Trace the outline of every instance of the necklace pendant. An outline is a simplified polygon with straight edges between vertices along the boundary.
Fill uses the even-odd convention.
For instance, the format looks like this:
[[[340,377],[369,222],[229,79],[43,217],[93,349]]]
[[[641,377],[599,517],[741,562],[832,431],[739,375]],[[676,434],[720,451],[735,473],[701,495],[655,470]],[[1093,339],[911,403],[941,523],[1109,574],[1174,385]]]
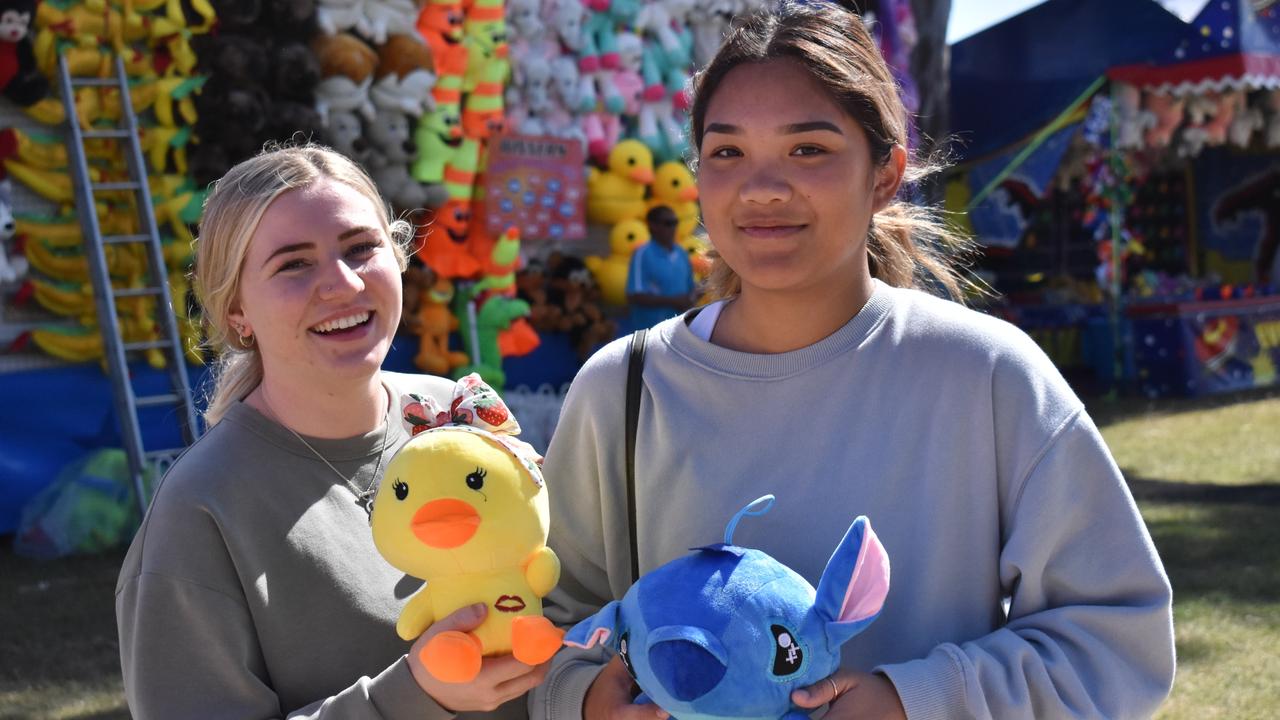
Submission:
[[[355,498],[355,504],[363,510],[371,523],[372,506],[374,497],[374,493],[371,489],[357,494]]]

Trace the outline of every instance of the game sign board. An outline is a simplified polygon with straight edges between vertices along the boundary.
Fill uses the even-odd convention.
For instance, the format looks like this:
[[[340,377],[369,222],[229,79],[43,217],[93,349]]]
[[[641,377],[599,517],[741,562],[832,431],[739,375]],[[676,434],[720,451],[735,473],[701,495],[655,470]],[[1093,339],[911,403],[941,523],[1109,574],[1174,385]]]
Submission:
[[[543,136],[501,135],[494,138],[490,145],[485,187],[486,197],[487,229],[496,235],[512,225],[518,226],[522,241],[540,241],[580,240],[586,237],[585,212],[585,155],[578,140]]]

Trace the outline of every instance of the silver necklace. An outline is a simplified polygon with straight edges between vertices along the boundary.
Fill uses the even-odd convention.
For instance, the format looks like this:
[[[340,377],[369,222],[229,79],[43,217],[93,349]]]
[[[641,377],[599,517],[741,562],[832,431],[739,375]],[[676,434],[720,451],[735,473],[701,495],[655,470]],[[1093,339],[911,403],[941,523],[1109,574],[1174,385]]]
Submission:
[[[366,487],[362,489],[349,478],[338,470],[333,464],[311,445],[298,433],[282,421],[267,399],[264,391],[262,395],[263,403],[274,417],[275,421],[287,430],[331,470],[336,475],[341,478],[354,495],[356,505],[365,511],[366,515],[371,521],[372,503],[376,491],[375,486],[384,456],[388,438],[389,420],[384,417],[381,445],[373,473]]]

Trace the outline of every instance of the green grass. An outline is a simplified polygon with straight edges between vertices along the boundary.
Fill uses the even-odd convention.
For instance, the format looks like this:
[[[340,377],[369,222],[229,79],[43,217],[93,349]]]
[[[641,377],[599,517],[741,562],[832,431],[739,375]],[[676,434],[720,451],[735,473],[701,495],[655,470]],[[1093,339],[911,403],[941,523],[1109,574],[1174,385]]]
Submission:
[[[1142,509],[1175,588],[1175,626],[1179,667],[1174,693],[1158,717],[1167,720],[1201,718],[1271,718],[1280,713],[1280,529],[1280,507],[1236,504],[1213,506],[1177,503],[1143,502]]]
[[[1280,399],[1270,395],[1252,395],[1237,403],[1222,406],[1215,401],[1177,401],[1117,420],[1106,427],[1105,436],[1126,476],[1159,479],[1166,482],[1236,485],[1280,482]]]
[[[1280,394],[1273,391],[1224,399],[1168,401],[1157,404],[1130,402],[1091,407],[1118,462],[1129,481],[1173,584],[1178,671],[1173,693],[1156,717],[1162,720],[1198,720],[1218,718],[1271,718],[1280,715],[1280,441]]]
[[[1173,583],[1179,669],[1173,695],[1156,717],[1162,720],[1280,717],[1280,439],[1280,391],[1199,400],[1092,402],[1089,407],[1131,485]],[[123,553],[40,562],[15,557],[5,542],[0,555],[0,718],[99,719],[127,718],[120,678],[113,606],[114,581]]]

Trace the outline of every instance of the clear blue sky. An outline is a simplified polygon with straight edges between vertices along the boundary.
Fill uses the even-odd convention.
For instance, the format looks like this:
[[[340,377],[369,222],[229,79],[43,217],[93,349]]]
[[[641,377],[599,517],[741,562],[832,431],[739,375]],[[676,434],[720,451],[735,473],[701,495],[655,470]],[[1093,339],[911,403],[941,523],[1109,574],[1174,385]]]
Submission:
[[[955,42],[984,29],[1009,17],[1041,3],[1046,0],[953,0],[948,31],[948,42]],[[1162,3],[1172,12],[1187,20],[1195,16],[1208,0],[1155,0]]]

